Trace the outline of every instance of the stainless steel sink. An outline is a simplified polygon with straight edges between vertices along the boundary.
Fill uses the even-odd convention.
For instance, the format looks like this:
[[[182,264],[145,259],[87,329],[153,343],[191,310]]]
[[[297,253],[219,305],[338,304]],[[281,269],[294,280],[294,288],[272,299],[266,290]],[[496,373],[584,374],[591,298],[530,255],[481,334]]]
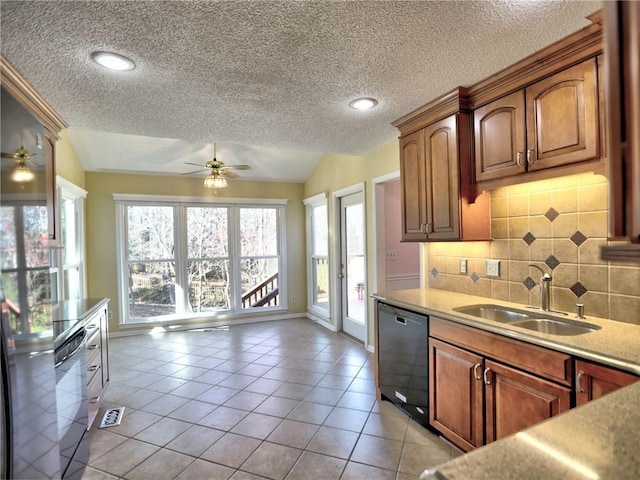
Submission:
[[[536,331],[542,333],[557,335],[569,336],[578,335],[591,332],[602,328],[597,325],[584,322],[577,322],[545,318],[531,318],[533,319],[523,320],[510,323],[515,326]]]
[[[571,336],[592,332],[601,328],[597,325],[581,321],[560,319],[542,314],[538,311],[528,311],[515,309],[498,305],[488,304],[479,304],[455,308],[452,310],[462,313],[498,322],[547,334]]]
[[[503,323],[509,323],[533,318],[529,312],[513,309],[497,305],[481,304],[455,308],[453,310],[463,313]]]

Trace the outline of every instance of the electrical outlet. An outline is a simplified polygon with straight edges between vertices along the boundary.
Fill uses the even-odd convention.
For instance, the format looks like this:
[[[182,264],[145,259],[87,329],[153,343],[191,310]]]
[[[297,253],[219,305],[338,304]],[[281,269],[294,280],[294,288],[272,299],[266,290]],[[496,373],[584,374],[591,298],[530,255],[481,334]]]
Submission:
[[[390,261],[394,261],[397,260],[397,250],[395,249],[387,249],[386,252],[386,260]]]
[[[290,298],[290,303],[295,303],[296,298],[295,295],[291,295]]]
[[[500,275],[500,260],[495,260],[490,259],[486,260],[486,275],[490,277],[499,277]]]
[[[468,263],[467,259],[462,258],[460,259],[459,260],[459,273],[461,274],[465,274],[467,273]]]
[[[113,314],[112,316],[112,311],[110,310],[108,310],[108,320],[112,320]]]

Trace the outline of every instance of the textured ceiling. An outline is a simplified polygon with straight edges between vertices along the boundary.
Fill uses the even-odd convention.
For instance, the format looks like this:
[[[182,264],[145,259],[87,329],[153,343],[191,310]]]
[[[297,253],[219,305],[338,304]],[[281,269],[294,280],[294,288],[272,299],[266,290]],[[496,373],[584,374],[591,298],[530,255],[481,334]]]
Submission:
[[[304,181],[323,152],[362,155],[394,139],[398,133],[389,123],[456,86],[468,86],[590,23],[584,17],[601,7],[601,2],[575,1],[334,1],[1,1],[1,52],[71,126],[70,136],[87,170],[180,172],[189,170],[183,161],[206,161],[211,155],[211,141],[217,141],[221,149],[218,158],[228,163],[247,163],[255,167],[243,177]],[[90,61],[90,53],[100,50],[116,51],[129,57],[137,64],[132,72],[109,72]],[[357,113],[347,103],[358,96],[372,96],[380,100],[377,109]]]

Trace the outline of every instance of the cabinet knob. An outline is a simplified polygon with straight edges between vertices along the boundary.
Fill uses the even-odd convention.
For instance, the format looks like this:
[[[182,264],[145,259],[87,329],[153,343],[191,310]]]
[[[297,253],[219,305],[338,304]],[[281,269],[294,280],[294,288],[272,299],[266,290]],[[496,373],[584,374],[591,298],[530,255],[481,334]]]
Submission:
[[[491,383],[488,378],[488,373],[490,372],[490,368],[485,368],[483,375],[484,384],[487,385],[491,385]]]
[[[529,165],[533,165],[535,162],[535,158],[532,158],[532,154],[533,150],[531,149],[527,149],[527,162]]]
[[[581,371],[577,373],[576,381],[578,393],[585,393],[585,391],[582,385],[582,377],[584,376],[584,372],[582,371]]]
[[[516,154],[516,162],[519,167],[521,167],[523,166],[521,156],[522,158],[522,152],[518,151]]]
[[[100,402],[100,397],[101,396],[91,397],[90,402],[92,404],[96,404]]]
[[[480,363],[476,363],[474,366],[473,371],[475,380],[479,381],[482,379],[479,373],[478,374],[478,370],[481,366],[481,364]]]
[[[98,345],[97,344],[93,344],[88,347],[88,350],[94,350],[98,348]]]

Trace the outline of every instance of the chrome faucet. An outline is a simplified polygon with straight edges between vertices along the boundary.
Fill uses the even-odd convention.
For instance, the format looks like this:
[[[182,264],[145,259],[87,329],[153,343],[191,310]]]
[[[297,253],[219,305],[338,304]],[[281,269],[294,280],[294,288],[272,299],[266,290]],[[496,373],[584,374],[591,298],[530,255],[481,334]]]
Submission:
[[[528,267],[533,267],[539,270],[542,274],[540,281],[541,288],[540,299],[540,310],[546,311],[550,311],[550,285],[552,280],[552,276],[548,273],[544,272],[542,268],[538,266],[533,264],[529,264]]]

